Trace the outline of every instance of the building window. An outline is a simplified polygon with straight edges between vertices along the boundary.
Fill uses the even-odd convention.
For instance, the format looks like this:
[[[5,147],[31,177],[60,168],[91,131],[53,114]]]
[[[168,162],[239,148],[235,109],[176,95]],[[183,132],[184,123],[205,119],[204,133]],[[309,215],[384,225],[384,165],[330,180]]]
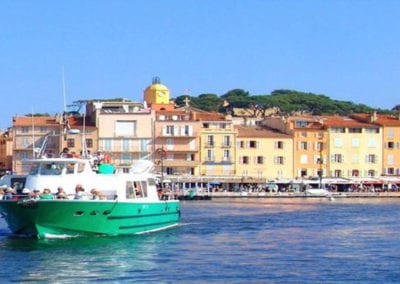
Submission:
[[[67,141],[67,147],[70,148],[74,148],[75,146],[75,139],[71,138],[68,138]]]
[[[339,148],[343,146],[343,142],[342,139],[338,138],[335,138],[334,141],[334,147]]]
[[[174,126],[170,125],[167,125],[166,128],[166,134],[169,135],[173,136],[174,134]]]
[[[223,160],[226,161],[230,161],[230,150],[227,149],[223,151]]]
[[[207,138],[207,146],[214,146],[214,136],[212,135],[208,135]]]
[[[116,121],[115,126],[115,132],[116,136],[136,136],[136,121]]]
[[[343,163],[343,155],[341,154],[334,154],[333,157],[332,162],[337,163]]]
[[[280,165],[284,164],[284,157],[282,156],[276,156],[274,159],[274,163],[276,164],[280,164]]]
[[[223,146],[228,147],[230,146],[230,136],[227,135],[223,137]]]
[[[362,133],[362,128],[349,128],[349,133]]]
[[[24,133],[28,133],[29,132],[29,128],[27,127],[21,127],[21,132]]]
[[[122,139],[121,144],[122,142],[122,150],[125,151],[130,151],[130,140],[128,139]]]
[[[371,148],[376,148],[376,144],[377,144],[375,139],[373,138],[369,138],[367,144],[368,142],[368,147]]]
[[[306,121],[297,120],[296,122],[295,120],[295,127],[298,128],[306,128],[308,124],[308,122]]]
[[[262,156],[257,156],[256,159],[256,164],[264,164],[264,157]]]
[[[351,146],[354,148],[358,148],[360,145],[360,140],[357,138],[353,138],[351,141]]]
[[[388,138],[393,139],[394,137],[394,129],[390,128],[389,130],[388,128],[387,137]]]
[[[395,145],[395,143],[391,141],[389,142],[387,142],[386,147],[389,149],[394,149]]]
[[[278,149],[283,149],[284,143],[283,141],[276,141],[275,144],[275,148]]]
[[[213,161],[214,159],[214,157],[213,150],[209,150],[211,149],[207,150],[207,158],[206,156],[207,161]]]
[[[307,150],[308,149],[308,145],[307,142],[300,142],[300,149],[303,150]]]
[[[257,148],[257,141],[252,140],[250,141],[249,142],[249,148]]]
[[[335,170],[334,173],[334,177],[341,177],[341,170]]]
[[[249,157],[247,156],[243,156],[242,159],[241,163],[244,164],[249,164]]]
[[[375,164],[377,161],[377,156],[373,154],[370,154],[366,156],[366,162],[369,163]]]
[[[354,177],[358,177],[359,175],[359,170],[355,169],[353,169],[351,173],[351,176]]]
[[[317,142],[316,146],[316,150],[318,151],[322,151],[324,148],[324,143],[322,142]]]
[[[345,133],[345,128],[337,127],[332,127],[331,130],[332,133]]]
[[[86,146],[88,148],[93,148],[93,139],[89,138],[85,140]]]

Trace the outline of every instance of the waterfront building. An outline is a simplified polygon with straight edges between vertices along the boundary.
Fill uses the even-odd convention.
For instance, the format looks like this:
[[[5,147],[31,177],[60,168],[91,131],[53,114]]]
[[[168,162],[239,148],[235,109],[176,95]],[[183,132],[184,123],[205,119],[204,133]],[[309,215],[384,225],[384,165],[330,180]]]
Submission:
[[[154,130],[155,151],[154,155],[157,171],[165,175],[200,175],[200,148],[198,136],[200,132],[200,124],[196,117],[196,113],[191,110],[183,110],[177,109],[175,110],[160,110],[156,111],[156,116]]]
[[[292,154],[293,168],[292,177],[297,179],[302,178],[320,178],[329,175],[328,170],[327,172],[329,161],[327,160],[328,144],[328,133],[319,117],[308,115],[300,115],[296,116],[288,116],[290,117],[276,116],[266,117],[262,124],[278,130],[291,136],[293,140],[293,147],[291,153]]]
[[[235,129],[237,133],[236,142],[236,175],[241,177],[243,182],[265,182],[268,180],[288,179],[292,178],[293,168],[293,141],[292,136],[264,126],[254,125],[235,125]]]
[[[345,116],[321,116],[320,118],[324,127],[328,131],[329,141],[328,156],[329,160],[328,167],[329,177],[338,177],[357,178],[361,177],[366,178],[375,178],[380,176],[382,167],[382,128],[376,124],[364,122]]]
[[[0,177],[8,172],[12,171],[12,160],[13,139],[12,135],[13,133],[11,128],[7,129],[9,130],[0,133]]]
[[[393,115],[383,114],[378,114],[375,112],[371,114],[356,114],[352,115],[352,118],[366,122],[376,124],[382,127],[382,135],[383,139],[382,144],[382,166],[381,175],[388,176],[400,176],[400,114]]]
[[[69,152],[73,155],[81,155],[84,149],[90,150],[97,149],[97,131],[88,121],[85,126],[85,117],[78,114],[59,114],[52,116],[18,116],[13,118],[12,136],[13,138],[13,159],[12,172],[19,174],[26,174],[30,168],[30,164],[25,161],[43,156],[49,156],[58,155],[64,148],[68,148]]]
[[[154,111],[147,107],[142,103],[134,102],[124,99],[120,101],[95,101],[87,102],[86,107],[86,112],[89,120],[97,130],[97,150],[103,155],[107,155],[115,165],[128,168],[132,164],[132,160],[139,159],[151,159],[151,155],[154,147],[152,142],[153,132],[152,126],[154,119]]]

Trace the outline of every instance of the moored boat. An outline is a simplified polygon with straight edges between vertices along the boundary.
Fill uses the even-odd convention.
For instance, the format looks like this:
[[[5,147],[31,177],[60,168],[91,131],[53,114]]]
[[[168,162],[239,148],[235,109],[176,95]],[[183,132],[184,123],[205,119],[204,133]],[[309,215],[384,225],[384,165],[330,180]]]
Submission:
[[[30,173],[26,176],[25,191],[42,190],[47,187],[54,195],[58,187],[63,187],[68,199],[37,199],[20,191],[14,193],[12,200],[0,200],[0,213],[5,219],[10,229],[14,234],[25,235],[41,238],[69,237],[95,235],[121,235],[138,234],[165,229],[177,225],[180,217],[180,207],[179,200],[160,200],[157,190],[156,177],[150,170],[152,165],[150,161],[139,161],[129,173],[119,173],[109,165],[106,172],[94,171],[89,159],[59,157],[61,158],[41,159],[33,160]],[[82,199],[73,199],[76,193],[75,188],[78,184],[85,189]],[[103,198],[94,200],[89,194],[91,190],[102,193]]]

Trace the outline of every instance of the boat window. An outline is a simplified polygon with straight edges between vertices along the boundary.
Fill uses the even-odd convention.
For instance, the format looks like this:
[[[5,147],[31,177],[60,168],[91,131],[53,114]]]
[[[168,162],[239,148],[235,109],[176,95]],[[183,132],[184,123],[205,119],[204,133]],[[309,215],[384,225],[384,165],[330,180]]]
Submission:
[[[141,181],[141,188],[143,193],[143,197],[147,197],[148,196],[147,191],[147,185],[146,181]]]
[[[63,167],[59,164],[52,162],[54,163],[42,163],[40,169],[40,174],[43,175],[61,175]]]
[[[134,199],[135,197],[135,190],[133,186],[132,182],[128,181],[127,183],[126,181],[126,198],[129,199]]]
[[[83,172],[85,168],[85,164],[83,163],[78,163],[78,173],[82,173]]]
[[[134,183],[133,181],[133,185],[135,193],[136,198],[139,198],[143,196],[142,193],[141,186],[140,188],[140,183],[139,183],[135,181]]]
[[[32,166],[29,174],[32,175],[37,175],[39,170],[39,163],[34,163]]]
[[[74,163],[67,163],[66,168],[66,174],[73,174],[74,172]]]

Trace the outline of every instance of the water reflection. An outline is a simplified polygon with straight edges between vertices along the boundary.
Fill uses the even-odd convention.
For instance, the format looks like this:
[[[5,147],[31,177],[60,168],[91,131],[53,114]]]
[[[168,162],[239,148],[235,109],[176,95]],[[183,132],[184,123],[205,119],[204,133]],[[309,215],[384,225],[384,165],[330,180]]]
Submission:
[[[43,240],[21,239],[10,237],[7,230],[0,224],[0,261],[8,267],[0,273],[0,278],[8,281],[63,282],[111,281],[158,282],[208,283],[213,282],[261,283],[270,282],[291,283],[352,282],[369,283],[393,282],[400,279],[400,275],[395,268],[400,264],[400,245],[399,200],[336,200],[332,202],[325,200],[278,200],[267,199],[247,202],[242,200],[220,201],[203,201],[182,202],[182,220],[180,225],[172,229],[147,235],[120,237],[83,238],[60,240]]]

